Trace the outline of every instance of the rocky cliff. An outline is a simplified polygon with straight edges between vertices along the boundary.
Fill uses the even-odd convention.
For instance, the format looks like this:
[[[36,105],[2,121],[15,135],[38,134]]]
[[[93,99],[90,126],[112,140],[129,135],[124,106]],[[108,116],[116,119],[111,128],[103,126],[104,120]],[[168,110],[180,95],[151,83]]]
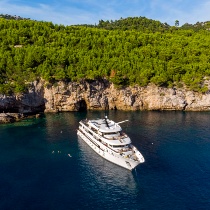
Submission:
[[[120,89],[115,88],[114,85],[106,80],[99,81],[83,81],[79,83],[73,82],[66,83],[64,82],[59,82],[53,85],[47,84],[43,81],[36,81],[31,84],[28,93],[10,96],[0,95],[0,112],[38,113],[43,111],[48,112],[77,111],[86,110],[102,110],[106,108],[110,109],[127,110],[176,110],[205,111],[210,110],[210,90],[205,94],[190,91],[185,88],[166,88],[154,86],[152,84],[146,87],[141,87],[137,86]]]
[[[78,111],[82,109],[86,109],[90,110],[97,109],[106,109],[104,108],[123,110],[182,110],[201,111],[205,111],[210,110],[210,93],[203,94],[190,91],[186,89],[166,88],[159,87],[152,85],[145,87],[129,87],[122,89],[116,89],[114,85],[105,80],[101,81],[96,81],[76,83],[67,83],[59,82],[56,87],[54,86],[49,86],[44,89],[45,109],[46,112],[54,111]]]
[[[43,82],[33,81],[35,82],[31,83],[27,93],[8,96],[0,94],[0,112],[5,112],[24,113],[36,113],[42,111],[44,111],[45,104],[44,93],[44,84]]]

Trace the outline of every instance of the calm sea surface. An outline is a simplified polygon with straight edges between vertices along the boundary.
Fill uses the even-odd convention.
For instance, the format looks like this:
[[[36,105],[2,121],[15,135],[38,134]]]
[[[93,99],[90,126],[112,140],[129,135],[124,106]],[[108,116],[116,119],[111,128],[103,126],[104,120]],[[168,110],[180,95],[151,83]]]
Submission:
[[[125,209],[134,210],[143,209],[162,210],[175,209],[179,210],[184,209],[191,210],[210,209],[210,112],[133,112],[111,111],[107,114],[110,119],[117,121],[128,119],[129,123],[122,124],[123,129],[131,138],[134,145],[138,147],[145,158],[146,162],[138,166],[135,170],[131,172],[104,160],[88,147],[82,140],[77,138],[76,131],[79,121],[84,118],[99,118],[104,116],[104,112],[98,112],[47,114],[42,119],[31,119],[8,125],[0,125],[0,209],[16,210],[65,209],[117,209],[121,210]]]

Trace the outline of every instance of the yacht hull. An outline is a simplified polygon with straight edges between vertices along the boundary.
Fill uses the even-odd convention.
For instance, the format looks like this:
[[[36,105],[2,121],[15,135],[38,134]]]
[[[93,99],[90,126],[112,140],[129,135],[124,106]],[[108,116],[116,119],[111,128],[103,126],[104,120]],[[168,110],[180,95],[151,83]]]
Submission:
[[[143,155],[142,157],[142,161],[137,161],[121,155],[118,153],[116,153],[107,148],[106,146],[99,142],[96,143],[93,137],[90,135],[83,133],[83,131],[78,130],[77,133],[77,135],[99,155],[103,158],[117,165],[127,169],[130,170],[132,170],[141,163],[144,162]],[[140,152],[139,154],[141,155]]]

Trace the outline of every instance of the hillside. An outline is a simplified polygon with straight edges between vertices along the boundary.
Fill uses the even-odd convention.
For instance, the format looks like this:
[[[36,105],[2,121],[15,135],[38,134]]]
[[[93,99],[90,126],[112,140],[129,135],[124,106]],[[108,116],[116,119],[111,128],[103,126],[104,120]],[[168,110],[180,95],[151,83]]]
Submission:
[[[163,31],[169,29],[170,27],[171,26],[166,23],[164,23],[164,24],[159,21],[157,21],[143,17],[130,17],[123,19],[122,17],[120,20],[110,21],[107,20],[107,21],[100,20],[97,26],[95,27],[111,30],[117,30],[115,29],[122,30],[135,30],[147,32],[152,32]]]
[[[7,94],[14,92],[22,92],[26,90],[28,82],[37,79],[42,78],[51,83],[55,83],[60,80],[67,81],[78,81],[84,79],[89,80],[105,78],[109,80],[119,87],[137,84],[143,86],[153,83],[159,86],[171,87],[176,86],[181,87],[184,83],[189,89],[204,92],[208,89],[203,85],[203,80],[210,76],[210,65],[209,61],[210,53],[209,49],[210,43],[209,30],[200,30],[184,29],[181,27],[171,27],[158,21],[154,21],[143,18],[129,18],[125,20],[114,21],[111,24],[100,20],[99,25],[93,27],[85,26],[69,26],[57,25],[50,22],[42,22],[23,19],[10,19],[0,18],[0,92]],[[113,25],[114,29],[108,29]],[[139,28],[135,28],[138,24]]]
[[[171,26],[165,22],[166,23],[161,23],[160,21],[149,19],[145,17],[129,17],[127,18],[122,18],[118,20],[109,20],[103,21],[105,20],[99,20],[99,23],[95,25],[79,25],[82,26],[91,27],[107,29],[108,30],[124,30],[122,31],[129,30],[135,30],[143,32],[161,32],[173,29],[175,27]],[[207,22],[198,22],[194,24],[192,24],[186,23],[179,27],[177,27],[177,29],[192,30],[196,31],[203,30],[210,30],[210,21],[205,21]],[[176,24],[176,20],[174,24],[175,25]],[[179,21],[177,20],[178,21],[178,25],[179,25]]]

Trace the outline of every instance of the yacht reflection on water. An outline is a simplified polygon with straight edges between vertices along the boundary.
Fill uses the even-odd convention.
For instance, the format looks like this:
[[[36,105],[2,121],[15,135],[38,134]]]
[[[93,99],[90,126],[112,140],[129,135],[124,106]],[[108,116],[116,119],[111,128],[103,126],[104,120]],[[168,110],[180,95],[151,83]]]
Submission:
[[[116,165],[110,162],[99,156],[95,153],[93,153],[91,148],[78,136],[79,154],[80,164],[83,171],[82,170],[83,181],[87,184],[88,180],[92,182],[93,182],[94,179],[96,183],[96,185],[104,186],[104,187],[108,184],[109,184],[116,187],[120,187],[120,188],[129,190],[129,193],[133,193],[135,194],[138,190],[138,182],[135,180],[139,177],[134,177],[136,176],[136,172],[135,170],[131,172],[121,167],[116,167]]]

